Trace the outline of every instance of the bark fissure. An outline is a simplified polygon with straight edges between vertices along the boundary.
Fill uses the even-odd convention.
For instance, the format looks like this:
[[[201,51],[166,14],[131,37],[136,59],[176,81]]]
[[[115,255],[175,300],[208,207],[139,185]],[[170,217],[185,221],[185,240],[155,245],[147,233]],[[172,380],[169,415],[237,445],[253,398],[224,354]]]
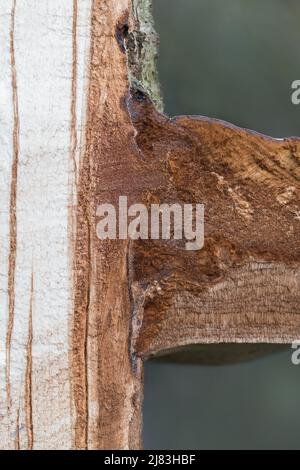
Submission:
[[[72,341],[72,378],[71,378],[75,411],[74,449],[86,450],[88,447],[88,440],[89,414],[88,399],[89,395],[88,388],[88,340],[91,279],[91,236],[89,208],[91,179],[90,172],[90,153],[88,131],[85,140],[85,146],[77,181],[77,202],[76,229],[74,249],[74,307]],[[93,0],[91,10],[91,31],[93,29],[95,2]],[[87,131],[89,128],[90,112],[89,97],[87,103]],[[92,74],[90,70],[89,76],[88,97],[91,93]],[[90,49],[90,61],[92,60],[93,54],[93,43],[91,38]]]
[[[33,432],[32,397],[32,353],[33,331],[33,322],[32,318],[33,314],[34,283],[34,276],[32,271],[31,282],[31,293],[30,298],[29,319],[28,330],[27,353],[26,373],[25,380],[25,403],[26,419],[27,441],[27,450],[33,450],[34,441],[33,436],[34,436]]]
[[[73,0],[73,13],[72,36],[72,78],[71,101],[71,160],[72,160],[75,183],[77,182],[77,172],[76,153],[78,144],[77,127],[76,98],[77,100],[77,27],[78,5],[78,0]]]
[[[16,214],[17,194],[18,165],[19,153],[19,121],[18,102],[17,79],[15,56],[14,38],[15,26],[16,0],[13,0],[11,15],[10,38],[11,77],[13,104],[13,154],[11,178],[10,201],[10,230],[9,237],[10,241],[8,275],[8,319],[6,343],[6,373],[7,395],[7,403],[10,408],[10,355],[11,343],[14,321],[15,297],[15,277],[16,259],[17,237],[17,218]]]
[[[18,409],[17,413],[16,422],[15,439],[15,450],[20,450],[20,410]]]

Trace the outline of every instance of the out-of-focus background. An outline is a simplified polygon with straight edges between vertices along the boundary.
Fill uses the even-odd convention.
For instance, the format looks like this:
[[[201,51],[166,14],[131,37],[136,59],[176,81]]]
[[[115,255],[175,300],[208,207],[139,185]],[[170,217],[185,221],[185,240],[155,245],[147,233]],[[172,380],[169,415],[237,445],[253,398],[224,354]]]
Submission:
[[[300,78],[300,1],[294,0],[153,0],[156,28],[160,36],[160,48],[159,69],[166,111],[169,115],[188,114],[199,114],[218,118],[277,137],[300,135],[300,107],[291,103],[291,82]],[[299,429],[300,419],[300,367],[291,364],[292,349],[287,350],[249,363],[224,366],[191,366],[148,362],[145,368],[144,441],[145,449],[300,449]]]

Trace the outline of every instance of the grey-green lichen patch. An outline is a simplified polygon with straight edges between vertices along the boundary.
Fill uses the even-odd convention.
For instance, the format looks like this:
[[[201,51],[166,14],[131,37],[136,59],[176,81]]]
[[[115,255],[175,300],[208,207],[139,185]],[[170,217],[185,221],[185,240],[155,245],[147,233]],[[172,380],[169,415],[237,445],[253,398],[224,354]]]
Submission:
[[[159,42],[157,34],[154,27],[154,21],[152,13],[152,0],[132,0],[133,6],[133,13],[135,21],[135,27],[129,34],[127,38],[126,45],[131,85],[143,88],[148,94],[158,110],[163,112],[163,103],[157,69],[157,62],[158,46]]]

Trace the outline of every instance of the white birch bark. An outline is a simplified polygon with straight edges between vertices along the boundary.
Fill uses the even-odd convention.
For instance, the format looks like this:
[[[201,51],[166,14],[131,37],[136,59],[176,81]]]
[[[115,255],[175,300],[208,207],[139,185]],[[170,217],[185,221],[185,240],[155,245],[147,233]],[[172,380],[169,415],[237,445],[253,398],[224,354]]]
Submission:
[[[0,448],[68,449],[72,447],[71,400],[69,374],[70,317],[72,310],[72,263],[70,245],[72,241],[72,207],[76,202],[76,170],[79,166],[86,107],[87,69],[90,42],[91,0],[1,0],[0,5],[0,263]]]

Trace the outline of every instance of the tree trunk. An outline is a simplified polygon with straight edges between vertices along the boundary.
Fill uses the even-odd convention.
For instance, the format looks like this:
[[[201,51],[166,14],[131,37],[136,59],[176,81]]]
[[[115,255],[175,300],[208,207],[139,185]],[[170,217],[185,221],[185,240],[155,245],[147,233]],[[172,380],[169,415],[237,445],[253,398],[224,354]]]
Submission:
[[[0,4],[1,75],[0,158],[0,310],[0,446],[4,449],[132,449],[141,447],[141,417],[143,360],[196,344],[246,343],[288,343],[300,337],[300,272],[299,159],[300,143],[298,139],[274,140],[213,120],[193,118],[170,119],[159,113],[162,109],[155,69],[156,39],[150,16],[151,0],[2,0]],[[200,202],[206,205],[206,247],[197,253],[184,250],[184,241],[100,241],[96,234],[96,207],[103,202],[117,204],[121,195],[128,197],[129,202]]]

